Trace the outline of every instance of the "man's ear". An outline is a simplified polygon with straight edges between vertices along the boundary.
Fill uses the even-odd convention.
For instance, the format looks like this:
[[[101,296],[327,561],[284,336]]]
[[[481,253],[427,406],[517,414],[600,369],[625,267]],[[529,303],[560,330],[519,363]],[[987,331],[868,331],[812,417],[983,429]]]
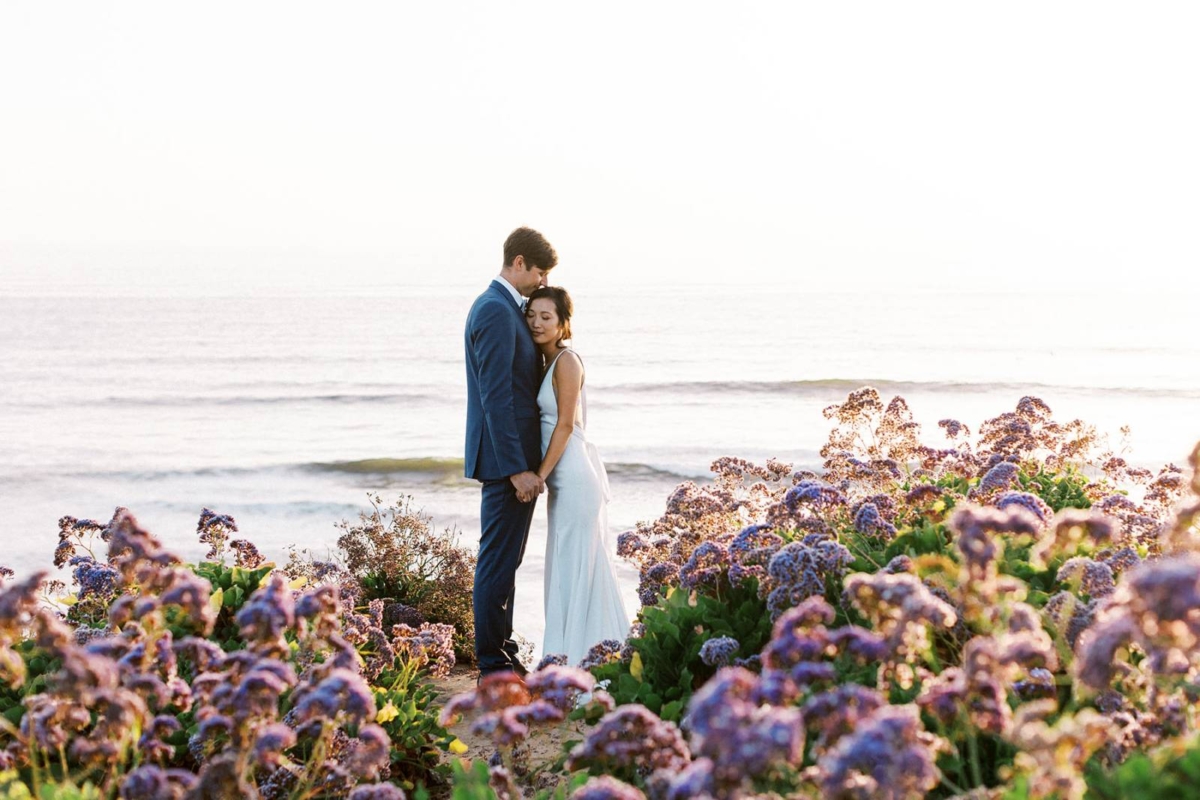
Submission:
[[[525,265],[525,260],[523,255],[518,255],[514,257],[511,265],[514,270],[523,271],[527,269]]]

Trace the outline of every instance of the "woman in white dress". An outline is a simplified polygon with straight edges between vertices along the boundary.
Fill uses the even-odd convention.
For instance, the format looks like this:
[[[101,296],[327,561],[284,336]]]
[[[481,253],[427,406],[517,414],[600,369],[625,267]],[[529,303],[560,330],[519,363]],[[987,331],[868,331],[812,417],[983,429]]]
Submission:
[[[570,339],[571,300],[565,289],[543,286],[530,295],[525,315],[534,341],[544,358],[544,374],[537,398],[541,425],[542,460],[538,472],[548,488],[548,530],[545,569],[545,619],[544,654],[566,654],[569,664],[578,664],[593,644],[607,639],[624,640],[630,626],[606,544],[608,488],[607,474],[594,445],[586,437],[586,401],[583,360],[563,342]]]

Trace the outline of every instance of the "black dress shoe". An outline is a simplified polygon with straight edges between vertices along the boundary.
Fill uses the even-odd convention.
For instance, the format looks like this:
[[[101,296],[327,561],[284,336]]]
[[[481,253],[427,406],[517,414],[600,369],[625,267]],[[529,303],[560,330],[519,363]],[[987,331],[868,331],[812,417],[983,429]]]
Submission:
[[[527,668],[520,660],[514,659],[513,664],[513,670],[517,675],[523,679],[529,674],[529,670]]]

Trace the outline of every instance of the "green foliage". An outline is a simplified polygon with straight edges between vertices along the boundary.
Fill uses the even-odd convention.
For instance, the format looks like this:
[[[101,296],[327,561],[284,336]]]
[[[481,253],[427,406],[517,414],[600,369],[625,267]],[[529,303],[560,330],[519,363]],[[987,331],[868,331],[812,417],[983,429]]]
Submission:
[[[12,650],[24,661],[26,668],[26,676],[24,684],[19,688],[14,687],[7,681],[0,682],[0,717],[14,726],[18,726],[26,710],[22,702],[25,697],[36,694],[45,689],[48,677],[57,672],[61,667],[62,663],[61,659],[50,657],[31,640],[24,640],[12,646]]]
[[[101,800],[105,795],[89,782],[80,787],[68,781],[62,782],[54,781],[40,783],[35,794],[15,770],[0,771],[0,800]]]
[[[210,602],[218,611],[215,626],[209,638],[221,646],[226,652],[241,649],[242,645],[238,627],[235,621],[236,614],[253,593],[261,586],[275,565],[269,561],[253,569],[212,562],[202,562],[191,567],[193,572],[209,581],[212,586]],[[185,626],[181,616],[171,615],[175,617],[169,620],[172,631],[177,637],[195,632]]]
[[[394,669],[385,669],[371,684],[378,711],[376,720],[387,733],[391,741],[391,779],[406,790],[411,790],[417,781],[424,781],[435,775],[442,779],[448,775],[449,769],[440,762],[440,751],[447,751],[456,740],[438,722],[438,709],[434,707],[436,692],[413,662],[397,659]]]
[[[466,765],[456,760],[452,765],[452,783],[451,800],[495,800],[497,795],[490,785],[488,763],[481,759],[476,759]],[[590,778],[586,771],[581,771],[571,775],[567,781],[560,783],[552,789],[540,789],[534,795],[535,800],[566,800]],[[428,800],[429,794],[423,790],[419,790],[414,796],[418,800]]]
[[[1088,787],[1087,800],[1169,800],[1200,796],[1200,737],[1173,742],[1151,753],[1136,753],[1114,769],[1105,770],[1093,759],[1084,771]]]
[[[764,602],[758,598],[755,583],[728,590],[720,599],[701,594],[691,594],[676,587],[655,605],[643,608],[638,617],[645,627],[644,636],[630,639],[635,655],[631,663],[611,663],[592,670],[598,681],[610,680],[608,689],[618,704],[637,703],[644,705],[665,720],[679,721],[690,697],[716,670],[699,659],[700,648],[710,639],[727,635],[741,643],[736,657],[748,657],[759,652],[769,639],[772,623]]]
[[[495,800],[496,795],[490,786],[489,775],[489,768],[487,762],[481,759],[474,759],[467,767],[457,760],[451,765],[453,786],[451,800]]]
[[[1024,469],[1018,472],[1017,480],[1021,490],[1035,494],[1043,500],[1056,512],[1066,508],[1086,509],[1092,507],[1086,489],[1090,482],[1079,470],[1069,465],[1060,470],[1047,470],[1043,465],[1038,465],[1036,474],[1028,475]]]

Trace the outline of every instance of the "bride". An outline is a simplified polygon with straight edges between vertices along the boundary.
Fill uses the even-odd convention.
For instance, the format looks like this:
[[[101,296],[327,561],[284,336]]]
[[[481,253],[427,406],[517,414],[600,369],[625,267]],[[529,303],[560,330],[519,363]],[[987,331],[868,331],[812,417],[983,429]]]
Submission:
[[[630,628],[606,546],[608,485],[605,468],[594,445],[587,441],[583,362],[563,341],[571,338],[570,323],[573,307],[568,293],[560,287],[541,287],[530,295],[525,316],[534,341],[544,358],[545,371],[537,397],[541,424],[542,461],[537,473],[548,489],[548,531],[545,570],[545,633],[543,654],[566,654],[569,664],[579,664],[591,646],[605,639],[624,640]]]

